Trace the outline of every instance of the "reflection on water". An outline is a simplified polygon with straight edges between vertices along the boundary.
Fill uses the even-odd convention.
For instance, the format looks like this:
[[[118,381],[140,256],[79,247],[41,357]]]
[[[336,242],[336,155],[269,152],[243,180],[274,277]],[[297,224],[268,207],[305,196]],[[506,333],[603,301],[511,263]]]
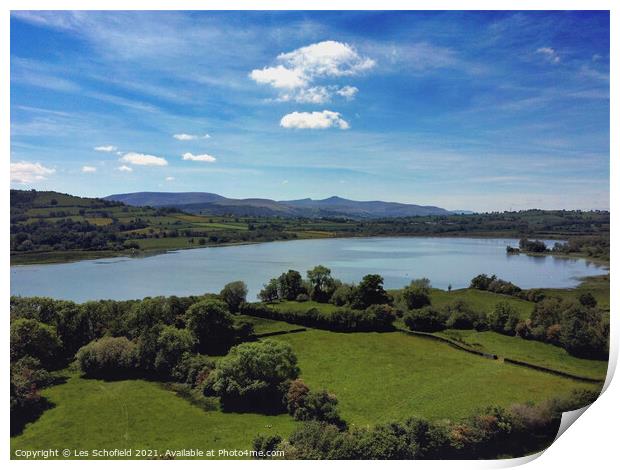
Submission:
[[[11,268],[11,295],[42,295],[79,301],[102,298],[129,299],[157,295],[187,295],[218,291],[228,282],[240,279],[248,283],[249,299],[253,300],[264,283],[287,269],[296,269],[303,273],[319,263],[331,268],[334,276],[348,282],[358,282],[364,274],[377,273],[382,275],[388,288],[402,287],[414,278],[428,277],[434,286],[445,289],[450,283],[454,289],[468,287],[470,279],[479,273],[495,274],[524,288],[539,287],[570,287],[578,284],[578,278],[589,275],[606,274],[606,270],[597,264],[578,259],[548,256],[506,255],[506,244],[516,245],[517,240],[497,239],[443,238],[371,238],[304,240],[223,247],[209,247],[138,257],[123,257],[59,264],[31,266],[15,266]]]

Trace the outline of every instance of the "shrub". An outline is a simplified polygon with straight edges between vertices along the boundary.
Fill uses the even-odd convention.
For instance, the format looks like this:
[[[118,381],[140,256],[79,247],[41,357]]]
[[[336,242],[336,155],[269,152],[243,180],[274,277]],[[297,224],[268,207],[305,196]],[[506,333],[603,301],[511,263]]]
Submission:
[[[580,304],[574,304],[565,311],[560,323],[561,325],[561,342],[564,348],[572,355],[579,357],[588,358],[605,359],[608,355],[608,337],[605,333],[603,325],[601,313],[594,309],[590,309]]]
[[[194,304],[186,311],[186,321],[187,327],[193,334],[197,340],[199,351],[205,353],[220,353],[225,352],[233,343],[235,339],[235,333],[232,316],[228,311],[226,306],[223,302],[214,300],[206,300]]]
[[[40,322],[33,319],[21,318],[11,322],[10,329],[10,354],[11,362],[25,356],[31,356],[41,361],[42,364],[47,367],[53,366],[58,361],[57,354],[62,345],[54,327]]]
[[[266,436],[262,436],[258,435],[260,436],[255,437],[252,444],[253,450],[259,454],[255,458],[260,459],[269,458],[273,452],[277,449],[279,444],[282,442],[282,438],[276,435]],[[269,457],[267,456],[269,453]]]
[[[531,317],[532,324],[534,327],[541,326],[545,328],[545,329],[554,324],[560,323],[563,311],[567,309],[567,304],[559,298],[551,297],[542,300],[535,305]]]
[[[303,293],[301,294],[299,294],[296,299],[297,302],[306,302],[310,300],[310,298],[307,294]]]
[[[221,291],[220,296],[227,305],[231,313],[237,313],[241,304],[246,301],[246,298],[248,291],[246,284],[242,281],[235,281],[225,285]]]
[[[254,343],[243,343],[232,348],[227,356],[220,361],[216,368],[209,376],[207,383],[208,387],[213,393],[221,398],[223,407],[255,409],[276,409],[281,408],[284,391],[282,385],[298,377],[297,359],[289,344],[268,340]]]
[[[409,329],[414,331],[433,332],[444,330],[446,327],[446,316],[444,312],[430,307],[426,307],[421,309],[416,310],[406,313],[403,318],[406,325]]]
[[[330,303],[339,306],[343,306],[352,302],[355,290],[354,286],[350,284],[342,284],[336,288],[332,295],[330,299]]]
[[[520,320],[518,313],[514,307],[507,302],[499,302],[491,313],[488,318],[489,328],[496,332],[508,335],[514,335],[515,333],[516,327]]]
[[[192,333],[186,329],[179,329],[173,326],[164,326],[159,335],[157,342],[157,351],[154,361],[154,366],[156,370],[166,376],[170,376],[174,367],[177,365],[183,355],[192,351],[196,345],[196,340]]]
[[[584,293],[580,294],[578,299],[580,304],[586,307],[588,307],[593,308],[597,306],[597,302],[593,295],[589,292]]]
[[[213,361],[204,355],[185,352],[172,371],[172,378],[178,382],[185,383],[191,386],[196,386],[206,379],[215,366]]]
[[[407,308],[411,310],[421,308],[427,306],[431,304],[430,293],[429,288],[424,285],[416,284],[416,281],[413,281],[409,286],[404,289],[402,293],[402,297],[405,303]]]
[[[458,300],[443,308],[446,318],[446,328],[463,329],[470,329],[474,328],[479,329],[486,329],[486,323],[484,314],[478,314],[464,301]]]
[[[76,358],[81,370],[88,376],[94,377],[117,378],[125,377],[129,373],[134,371],[138,364],[137,345],[125,337],[106,337],[94,341],[84,346],[77,351]]]

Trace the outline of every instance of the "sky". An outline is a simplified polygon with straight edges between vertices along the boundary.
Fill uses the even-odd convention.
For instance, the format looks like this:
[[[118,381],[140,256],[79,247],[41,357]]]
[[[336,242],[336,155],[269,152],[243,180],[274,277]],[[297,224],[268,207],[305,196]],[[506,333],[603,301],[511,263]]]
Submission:
[[[205,191],[238,198],[258,197],[282,200],[338,196],[359,200],[381,200],[440,206],[452,210],[609,209],[609,13],[601,12],[56,12],[13,11],[11,21],[11,188],[50,190],[91,197],[138,191]]]

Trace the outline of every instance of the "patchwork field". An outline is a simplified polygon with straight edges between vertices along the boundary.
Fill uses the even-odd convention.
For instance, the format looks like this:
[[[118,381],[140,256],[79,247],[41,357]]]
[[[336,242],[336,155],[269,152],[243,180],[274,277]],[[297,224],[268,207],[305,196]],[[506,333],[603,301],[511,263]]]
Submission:
[[[496,354],[502,357],[507,357],[564,372],[595,379],[604,380],[607,372],[607,361],[583,359],[572,356],[563,348],[538,341],[529,341],[516,337],[512,337],[489,331],[483,332],[478,332],[474,330],[446,330],[435,334],[458,341],[471,348],[481,351]]]
[[[337,333],[320,330],[309,330],[305,332],[278,336],[276,340],[290,343],[298,357],[302,377],[311,388],[325,388],[338,396],[340,412],[346,421],[359,426],[396,420],[415,415],[433,419],[461,419],[479,408],[494,404],[506,406],[518,402],[539,401],[566,393],[573,389],[594,386],[548,374],[471,355],[436,341],[409,336],[403,333]]]
[[[105,381],[81,378],[73,374],[65,384],[54,386],[43,391],[43,395],[56,406],[48,410],[36,421],[28,425],[22,434],[11,439],[11,450],[20,449],[68,448],[85,449],[157,449],[161,451],[168,449],[251,449],[252,438],[260,434],[274,434],[289,435],[296,423],[287,414],[272,416],[248,413],[224,413],[220,411],[206,411],[165,389],[158,383],[141,380]]]

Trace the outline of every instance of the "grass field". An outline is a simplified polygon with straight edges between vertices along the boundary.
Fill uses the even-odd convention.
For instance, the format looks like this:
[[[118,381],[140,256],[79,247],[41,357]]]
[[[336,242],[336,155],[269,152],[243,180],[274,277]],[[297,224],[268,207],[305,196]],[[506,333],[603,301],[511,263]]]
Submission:
[[[610,284],[609,275],[585,277],[580,284],[580,285],[573,289],[540,289],[550,296],[555,296],[567,299],[576,299],[581,293],[590,292],[596,299],[600,308],[607,311],[610,311]]]
[[[42,449],[49,448],[66,449],[156,449],[160,451],[167,449],[250,449],[254,437],[260,434],[272,434],[289,435],[296,424],[289,415],[268,416],[250,413],[224,413],[220,411],[206,411],[165,389],[158,383],[139,380],[129,380],[109,382],[81,378],[73,374],[66,383],[44,390],[43,395],[56,406],[47,411],[35,422],[28,425],[22,434],[11,439],[12,456],[15,449]]]
[[[464,289],[454,290],[449,293],[446,291],[438,289],[432,289],[431,294],[431,301],[433,306],[440,307],[450,304],[458,300],[466,301],[474,310],[485,313],[490,313],[498,302],[507,302],[517,310],[521,318],[529,318],[535,305],[534,303],[519,299],[514,297],[481,290],[471,289]]]
[[[513,403],[536,402],[566,393],[572,389],[593,386],[545,373],[468,354],[436,341],[409,336],[400,332],[386,333],[339,333],[317,330],[309,330],[305,332],[280,336],[276,340],[290,343],[298,357],[302,378],[314,389],[324,388],[337,395],[341,414],[345,420],[358,426],[403,419],[414,415],[432,419],[462,419],[479,409],[494,404],[506,406]]]
[[[241,321],[243,320],[248,321],[253,324],[254,328],[256,334],[262,334],[275,332],[280,331],[285,331],[293,329],[297,329],[301,326],[280,321],[257,317],[250,316],[246,315],[236,315],[235,318],[236,321]]]
[[[515,337],[511,337],[490,331],[480,332],[473,330],[446,330],[435,334],[456,340],[470,347],[480,351],[496,354],[500,356],[527,362],[561,371],[579,375],[585,377],[604,380],[607,372],[607,361],[592,360],[577,358],[567,353],[563,348],[537,341],[530,341]]]
[[[319,311],[323,313],[332,313],[340,307],[327,303],[321,303],[313,301],[298,302],[296,301],[284,301],[282,302],[276,302],[268,305],[272,308],[279,311],[299,312],[303,313],[313,308],[315,308]]]

